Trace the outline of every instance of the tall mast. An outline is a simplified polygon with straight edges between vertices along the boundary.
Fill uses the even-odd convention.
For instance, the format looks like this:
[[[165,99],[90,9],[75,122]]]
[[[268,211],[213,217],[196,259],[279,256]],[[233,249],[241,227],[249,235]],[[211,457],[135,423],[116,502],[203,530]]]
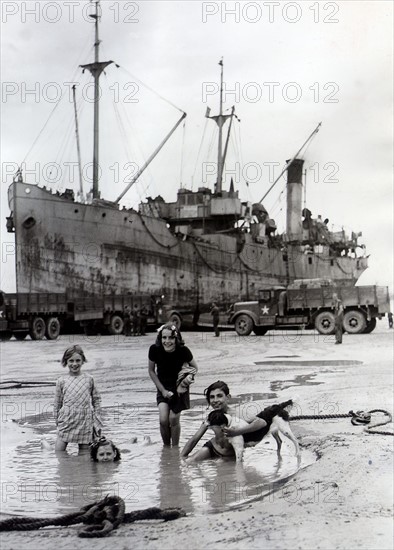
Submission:
[[[217,176],[216,192],[221,192],[222,188],[223,159],[222,152],[222,130],[224,121],[223,120],[223,67],[223,59],[218,63],[221,67],[220,93],[220,101],[219,116],[217,122],[219,129],[218,147]]]
[[[74,109],[75,123],[75,129],[77,146],[78,164],[79,175],[80,189],[81,196],[83,195],[83,191],[82,168],[81,164],[80,143],[79,138],[78,121],[76,101],[76,87],[74,84],[72,88],[73,96]]]
[[[100,62],[99,59],[99,44],[100,44],[98,28],[99,18],[99,0],[95,2],[96,6],[95,13],[88,16],[95,20],[95,41],[94,45],[95,51],[95,58],[94,63],[83,65],[81,67],[90,71],[94,79],[94,123],[93,168],[93,199],[100,198],[100,194],[98,184],[99,160],[99,98],[100,94],[99,83],[99,79],[102,71],[114,61]]]
[[[224,156],[222,150],[222,129],[225,122],[228,118],[234,115],[234,109],[230,115],[223,115],[223,59],[221,59],[219,63],[221,67],[220,92],[220,100],[219,115],[215,116],[209,116],[210,110],[208,107],[206,117],[214,120],[218,126],[219,130],[218,146],[217,165],[217,181],[215,187],[215,193],[220,193],[222,190],[222,180],[224,161]]]

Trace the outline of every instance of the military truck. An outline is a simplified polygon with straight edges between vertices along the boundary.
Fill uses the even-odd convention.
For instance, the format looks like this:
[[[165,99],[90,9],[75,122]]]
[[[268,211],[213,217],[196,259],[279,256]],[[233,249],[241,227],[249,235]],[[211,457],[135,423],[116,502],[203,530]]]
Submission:
[[[57,338],[60,333],[61,324],[71,316],[70,306],[65,293],[5,293],[0,291],[0,340],[8,340],[13,336],[18,340],[22,340],[29,334],[33,340],[40,340],[46,337],[52,340]]]
[[[229,320],[239,335],[248,336],[253,330],[256,335],[264,335],[268,330],[279,329],[292,329],[302,327],[309,329],[315,328],[320,334],[329,335],[335,332],[335,317],[334,313],[335,293],[342,302],[344,307],[343,330],[350,334],[370,333],[375,329],[377,318],[381,318],[390,311],[390,304],[388,287],[378,286],[347,286],[339,287],[326,280],[298,280],[287,287],[279,286],[266,287],[258,291],[258,300],[235,303]]]
[[[156,327],[169,319],[175,323],[180,324],[180,318],[175,311],[163,305],[163,297],[137,294],[70,297],[65,293],[5,293],[0,291],[0,340],[4,341],[8,340],[13,336],[18,340],[23,340],[28,334],[34,340],[41,340],[45,338],[52,340],[57,339],[61,331],[71,331],[83,328],[86,334],[108,333],[118,335],[123,333],[125,316],[127,309],[132,311],[135,305],[140,309],[145,308],[146,316],[145,322],[148,327]]]
[[[144,308],[146,312],[146,323],[147,327],[156,327],[167,321],[167,309],[163,305],[163,301],[161,296],[153,296],[145,294],[128,294],[126,295],[108,295],[76,298],[73,302],[73,317],[74,321],[79,322],[84,329],[86,334],[91,334],[102,333],[103,330],[113,335],[119,335],[124,333],[126,315],[131,315],[135,307],[139,312]]]

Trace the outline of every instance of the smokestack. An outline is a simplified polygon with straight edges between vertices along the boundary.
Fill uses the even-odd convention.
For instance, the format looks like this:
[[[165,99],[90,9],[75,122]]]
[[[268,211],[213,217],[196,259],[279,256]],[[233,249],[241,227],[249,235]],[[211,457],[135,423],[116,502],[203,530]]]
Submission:
[[[304,160],[300,159],[294,159],[287,169],[287,227],[286,232],[289,241],[302,240],[302,221],[301,217],[302,205],[302,176]]]

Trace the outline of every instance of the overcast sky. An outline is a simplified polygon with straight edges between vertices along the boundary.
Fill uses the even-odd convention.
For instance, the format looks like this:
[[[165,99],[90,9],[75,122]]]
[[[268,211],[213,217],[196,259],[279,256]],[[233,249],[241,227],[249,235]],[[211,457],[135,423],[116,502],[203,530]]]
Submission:
[[[392,81],[393,6],[391,1],[281,2],[231,2],[169,1],[118,2],[102,1],[101,40],[101,60],[113,60],[121,67],[109,66],[101,82],[102,93],[100,159],[102,197],[114,200],[122,191],[135,163],[141,166],[181,115],[182,110],[187,113],[185,127],[180,127],[142,178],[125,196],[122,204],[135,207],[148,195],[174,200],[180,183],[189,189],[213,183],[215,176],[205,177],[215,159],[215,123],[204,118],[207,106],[218,112],[219,59],[224,59],[225,110],[234,105],[240,122],[235,122],[224,185],[227,189],[232,175],[242,199],[258,202],[272,184],[270,165],[277,177],[286,159],[291,158],[321,120],[323,126],[303,155],[307,169],[306,204],[315,216],[328,217],[334,229],[362,232],[371,264],[359,283],[393,285]],[[77,66],[93,60],[93,23],[88,19],[89,2],[3,2],[2,7],[2,105],[1,139],[3,168],[1,190],[2,290],[14,291],[13,256],[3,256],[13,237],[5,231],[5,216],[9,214],[6,194],[15,166],[25,161],[25,181],[60,189],[71,187],[78,191],[78,179],[67,163],[77,161],[69,83],[76,82],[83,165],[91,162],[91,139],[92,93],[89,74],[83,74]],[[283,177],[263,203],[283,230],[285,207],[284,181]],[[43,126],[63,93],[63,98],[43,131]],[[85,169],[84,191],[89,190],[89,170]]]

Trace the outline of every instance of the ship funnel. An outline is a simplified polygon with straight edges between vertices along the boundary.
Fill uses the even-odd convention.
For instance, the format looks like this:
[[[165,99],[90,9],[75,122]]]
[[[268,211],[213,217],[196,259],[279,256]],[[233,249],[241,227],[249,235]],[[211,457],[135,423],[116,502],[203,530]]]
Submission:
[[[288,167],[287,170],[287,227],[286,229],[288,241],[302,241],[302,221],[301,217],[302,203],[302,175],[304,160],[300,159],[294,159]]]

